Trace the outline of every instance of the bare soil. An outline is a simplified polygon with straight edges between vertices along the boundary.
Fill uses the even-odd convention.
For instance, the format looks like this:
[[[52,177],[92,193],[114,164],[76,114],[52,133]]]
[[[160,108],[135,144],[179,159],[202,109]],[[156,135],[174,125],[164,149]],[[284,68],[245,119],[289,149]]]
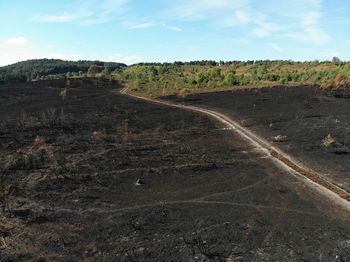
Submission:
[[[350,192],[350,90],[341,90],[327,91],[314,87],[305,86],[301,87],[280,87],[231,91],[227,92],[206,93],[185,97],[186,103],[214,109],[223,113],[239,121],[241,125],[247,127],[263,137],[304,164],[331,181]],[[170,97],[171,100],[182,101],[182,98]],[[331,140],[329,145],[326,140],[329,135]]]
[[[291,175],[277,168],[270,160],[263,157],[239,137],[208,117],[181,110],[148,103],[120,95],[118,83],[91,79],[67,82],[55,81],[4,86],[0,87],[0,155],[2,187],[8,190],[8,206],[0,213],[0,261],[247,261],[348,261],[350,257],[350,238],[349,213],[336,206]],[[212,101],[218,101],[219,94],[215,94]],[[199,96],[191,99],[211,100]]]

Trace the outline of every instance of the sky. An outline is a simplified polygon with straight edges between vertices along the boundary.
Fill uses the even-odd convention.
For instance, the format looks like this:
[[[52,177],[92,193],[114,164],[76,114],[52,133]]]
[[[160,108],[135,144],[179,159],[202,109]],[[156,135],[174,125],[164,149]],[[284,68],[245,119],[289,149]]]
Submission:
[[[120,62],[130,64],[141,62],[165,62],[199,60],[233,60],[288,59],[301,61],[308,60],[328,60],[335,56],[343,60],[350,60],[350,1],[346,0],[61,0],[57,1],[45,0],[0,0],[0,66],[24,60],[38,58],[55,58],[69,60],[96,60]]]

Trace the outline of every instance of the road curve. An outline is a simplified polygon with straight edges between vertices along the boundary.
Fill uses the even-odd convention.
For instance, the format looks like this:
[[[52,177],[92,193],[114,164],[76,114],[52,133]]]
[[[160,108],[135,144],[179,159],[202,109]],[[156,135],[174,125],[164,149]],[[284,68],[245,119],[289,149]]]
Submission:
[[[308,186],[315,189],[336,204],[350,210],[350,192],[327,180],[309,168],[300,163],[284,152],[270,144],[269,142],[241,125],[229,117],[216,111],[200,107],[187,105],[141,96],[137,94],[127,92],[127,88],[120,89],[120,94],[128,96],[137,99],[160,105],[183,109],[207,115],[220,122],[239,135],[271,160],[280,168],[293,175],[304,182]]]

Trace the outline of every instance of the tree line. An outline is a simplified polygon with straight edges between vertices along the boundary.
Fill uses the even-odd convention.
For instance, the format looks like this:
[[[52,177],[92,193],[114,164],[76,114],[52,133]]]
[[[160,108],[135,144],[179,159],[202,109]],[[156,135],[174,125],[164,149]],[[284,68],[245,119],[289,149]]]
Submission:
[[[166,63],[140,63],[126,68],[117,75],[120,80],[128,81],[132,90],[138,92],[143,92],[149,94],[173,94],[184,88],[191,89],[206,89],[225,88],[239,86],[254,86],[252,87],[283,85],[316,85],[326,88],[348,88],[350,85],[350,63],[340,61],[337,57],[330,61],[321,61],[297,62],[285,60],[231,61],[226,62],[204,61],[182,62]]]
[[[225,88],[239,86],[255,86],[253,87],[280,85],[316,85],[328,88],[348,88],[350,84],[350,63],[341,61],[336,57],[329,61],[318,61],[298,62],[287,60],[265,60],[243,61],[214,61],[210,60],[183,62],[179,61],[172,63],[140,63],[129,66],[121,63],[94,61],[79,61],[75,62],[50,59],[29,60],[0,68],[0,83],[4,83],[16,81],[32,81],[56,78],[65,78],[81,76],[96,76],[113,78],[127,82],[133,91],[151,94],[168,94],[175,93],[182,89],[206,89]]]
[[[35,59],[33,60],[29,60],[2,67],[0,67],[0,83],[16,82],[20,82],[42,80],[60,78],[70,77],[89,73],[89,70],[91,66],[99,70],[96,70],[102,73],[109,74],[113,72],[121,70],[127,66],[121,63],[108,62],[94,61],[67,61],[56,59]]]

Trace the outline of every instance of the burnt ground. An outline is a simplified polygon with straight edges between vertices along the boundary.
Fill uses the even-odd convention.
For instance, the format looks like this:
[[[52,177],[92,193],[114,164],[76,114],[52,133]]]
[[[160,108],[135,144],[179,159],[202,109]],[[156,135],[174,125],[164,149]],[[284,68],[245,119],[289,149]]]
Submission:
[[[118,94],[117,83],[102,82],[95,80],[72,80],[64,96],[64,82],[44,82],[0,87],[0,140],[1,186],[9,191],[8,205],[1,211],[0,230],[0,261],[225,261],[350,261],[350,236],[349,213],[341,210],[292,176],[276,167],[233,133],[207,117],[182,110],[164,107],[132,99]]]
[[[189,96],[185,99],[186,103],[212,108],[228,115],[235,119],[242,125],[252,130],[294,157],[299,161],[350,192],[350,91],[325,91],[315,87],[304,86],[288,88],[282,87],[210,93]],[[322,141],[330,134],[334,142],[326,147]],[[172,96],[172,100],[183,101]]]

